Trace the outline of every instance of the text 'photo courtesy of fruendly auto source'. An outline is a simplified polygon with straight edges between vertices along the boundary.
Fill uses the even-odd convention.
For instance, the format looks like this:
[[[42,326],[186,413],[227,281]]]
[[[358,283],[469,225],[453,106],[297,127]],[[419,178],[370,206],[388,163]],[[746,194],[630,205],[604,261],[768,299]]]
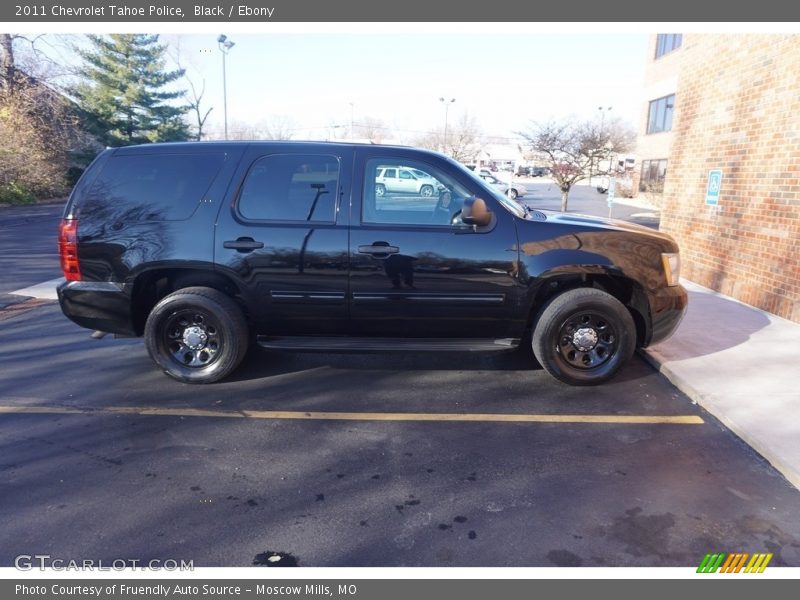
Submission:
[[[169,577],[146,593],[172,598],[206,567],[238,568],[236,577],[293,576],[287,568],[436,567],[435,573],[489,573],[488,567],[525,567],[502,576],[574,578],[632,567],[667,567],[681,579],[766,580],[800,567],[800,366],[800,36],[794,33],[609,24],[445,23],[290,24],[228,20],[226,3],[212,21],[188,23],[192,5],[174,2],[185,14],[147,15],[147,4],[141,21],[86,13],[52,14],[52,4],[20,7],[0,38],[0,565],[15,597],[95,593],[48,585],[43,576],[99,578],[97,597],[135,597],[117,578]],[[264,588],[201,590],[195,597],[359,596],[357,583],[271,591]]]

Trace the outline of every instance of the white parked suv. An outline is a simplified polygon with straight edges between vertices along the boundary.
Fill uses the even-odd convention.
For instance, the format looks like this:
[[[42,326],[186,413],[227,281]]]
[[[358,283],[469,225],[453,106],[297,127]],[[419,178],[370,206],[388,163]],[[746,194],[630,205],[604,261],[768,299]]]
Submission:
[[[437,180],[421,170],[403,167],[379,167],[376,172],[376,196],[382,196],[389,192],[414,194],[426,197],[434,196],[441,185]]]

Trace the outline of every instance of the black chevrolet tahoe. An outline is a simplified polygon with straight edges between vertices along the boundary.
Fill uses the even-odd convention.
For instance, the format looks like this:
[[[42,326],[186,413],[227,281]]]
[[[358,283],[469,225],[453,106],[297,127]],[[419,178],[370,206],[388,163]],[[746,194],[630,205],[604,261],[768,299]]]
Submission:
[[[668,235],[624,222],[529,210],[504,196],[462,165],[442,155],[413,148],[335,143],[289,142],[206,142],[146,145],[103,151],[78,181],[66,205],[58,238],[64,281],[57,293],[64,314],[82,327],[125,336],[143,336],[149,355],[166,374],[185,383],[208,383],[222,379],[236,368],[253,342],[268,348],[298,351],[504,351],[530,343],[535,357],[548,373],[568,384],[588,385],[610,380],[636,349],[663,340],[677,327],[687,307],[687,294],[679,284],[678,246]],[[413,185],[402,191],[376,190],[376,175],[389,169],[423,173],[437,182],[434,194],[421,194]]]

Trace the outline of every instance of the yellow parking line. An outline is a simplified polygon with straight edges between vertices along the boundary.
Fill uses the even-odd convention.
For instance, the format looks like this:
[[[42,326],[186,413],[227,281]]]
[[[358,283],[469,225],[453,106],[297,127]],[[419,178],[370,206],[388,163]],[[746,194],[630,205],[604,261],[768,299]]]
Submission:
[[[400,413],[269,411],[252,410],[232,411],[185,408],[131,407],[109,407],[93,408],[38,406],[0,406],[0,413],[57,414],[127,414],[149,416],[244,418],[274,420],[329,420],[352,421],[424,421],[542,423],[609,424],[670,424],[689,425],[704,424],[703,418],[695,415],[602,415],[536,414],[470,413]]]

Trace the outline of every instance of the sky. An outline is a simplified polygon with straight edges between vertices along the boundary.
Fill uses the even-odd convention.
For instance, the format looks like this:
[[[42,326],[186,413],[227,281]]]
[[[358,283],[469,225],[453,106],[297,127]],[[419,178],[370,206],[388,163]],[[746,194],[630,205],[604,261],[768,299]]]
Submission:
[[[494,137],[517,142],[516,132],[530,128],[531,122],[566,118],[599,119],[602,106],[606,119],[621,119],[636,128],[643,105],[642,86],[649,33],[566,31],[553,33],[515,28],[503,32],[502,24],[488,24],[483,32],[476,23],[461,33],[456,28],[393,32],[384,26],[374,33],[366,29],[334,34],[325,30],[257,33],[236,30],[229,24],[228,38],[235,44],[226,57],[228,122],[232,134],[245,127],[279,121],[289,122],[294,139],[322,139],[345,136],[351,120],[357,125],[367,118],[377,119],[390,129],[389,139],[408,144],[429,132],[443,127],[446,116],[451,129],[465,116],[474,117],[484,138]],[[216,39],[224,31],[189,34],[161,33],[161,42],[168,44],[169,68],[178,60],[197,89],[205,87],[202,110],[213,107],[205,129],[222,133],[224,120],[222,58]],[[74,65],[81,61],[65,47],[85,39],[77,34],[67,36],[68,41],[39,43],[39,47],[60,62]],[[186,90],[186,81],[177,82]]]
[[[435,32],[431,33],[373,34],[239,34],[227,36],[236,43],[226,58],[229,129],[278,117],[289,119],[296,129],[295,139],[339,134],[336,125],[343,127],[366,117],[379,118],[401,138],[411,138],[444,125],[445,109],[439,98],[456,99],[446,111],[450,127],[466,114],[475,118],[485,136],[511,137],[533,121],[567,117],[599,118],[598,106],[613,108],[605,113],[635,125],[639,118],[642,79],[646,57],[647,35],[630,33],[586,34],[499,33],[469,34]],[[205,107],[214,106],[207,126],[212,129],[223,129],[222,57],[214,35],[162,35],[173,51],[180,47],[180,59],[196,85],[206,84]]]

